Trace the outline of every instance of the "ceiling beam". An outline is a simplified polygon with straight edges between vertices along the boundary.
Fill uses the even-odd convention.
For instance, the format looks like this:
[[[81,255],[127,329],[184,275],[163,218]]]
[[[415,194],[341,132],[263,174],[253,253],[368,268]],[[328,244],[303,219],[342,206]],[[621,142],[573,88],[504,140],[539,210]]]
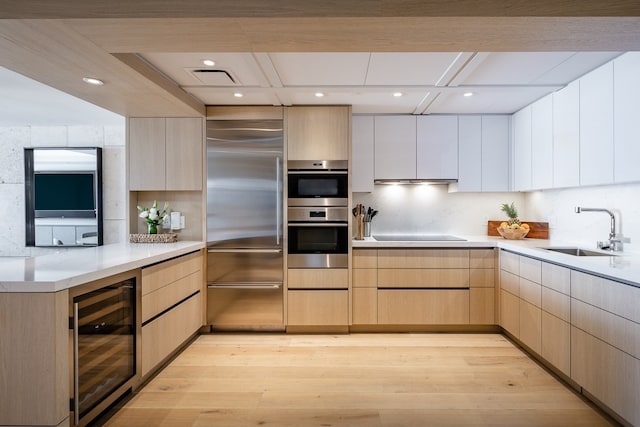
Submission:
[[[277,17],[308,17],[312,18],[331,17],[441,17],[464,16],[493,17],[602,17],[640,16],[640,4],[635,0],[602,1],[597,0],[416,0],[326,0],[319,2],[304,0],[183,0],[177,1],[155,0],[112,0],[105,2],[78,0],[53,1],[49,0],[4,0],[0,19],[118,18],[217,17],[227,18],[248,17],[270,18]]]

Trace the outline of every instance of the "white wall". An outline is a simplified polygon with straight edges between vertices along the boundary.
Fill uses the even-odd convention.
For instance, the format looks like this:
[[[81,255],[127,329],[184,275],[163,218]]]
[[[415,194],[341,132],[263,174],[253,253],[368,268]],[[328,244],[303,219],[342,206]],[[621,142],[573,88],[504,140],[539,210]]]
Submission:
[[[487,220],[501,220],[507,218],[500,208],[503,203],[513,203],[524,213],[524,193],[449,193],[447,185],[376,185],[373,193],[354,193],[353,204],[361,203],[380,211],[372,222],[372,234],[381,233],[397,234],[410,233],[469,235],[474,236],[487,235]],[[529,219],[523,215],[519,215],[523,219]]]
[[[82,250],[77,248],[34,248],[25,246],[24,148],[35,147],[71,147],[94,146],[103,148],[103,192],[104,244],[124,241],[126,229],[125,145],[125,121],[123,117],[121,125],[103,126],[24,126],[0,127],[0,216],[2,223],[0,234],[0,256],[31,256],[64,250]]]
[[[555,190],[549,190],[527,193],[524,208],[524,212],[527,219],[550,222],[550,234],[552,238],[563,242],[579,244],[589,247],[595,247],[597,240],[607,240],[610,229],[610,217],[606,213],[594,212],[584,212],[577,215],[574,210],[575,206],[599,208],[605,208],[611,210],[616,217],[618,231],[632,240],[624,245],[624,251],[640,252],[640,183],[624,184]]]

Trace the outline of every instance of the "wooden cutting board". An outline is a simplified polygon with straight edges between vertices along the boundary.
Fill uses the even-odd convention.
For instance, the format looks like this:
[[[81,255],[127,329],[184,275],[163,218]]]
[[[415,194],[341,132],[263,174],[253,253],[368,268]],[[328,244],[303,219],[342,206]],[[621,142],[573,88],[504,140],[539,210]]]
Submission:
[[[527,223],[530,227],[530,231],[527,233],[526,238],[543,239],[549,239],[549,227],[548,222],[537,222],[523,221],[521,220],[522,223]],[[503,222],[507,222],[504,220],[489,220],[488,225],[487,234],[490,236],[500,236],[496,228]]]

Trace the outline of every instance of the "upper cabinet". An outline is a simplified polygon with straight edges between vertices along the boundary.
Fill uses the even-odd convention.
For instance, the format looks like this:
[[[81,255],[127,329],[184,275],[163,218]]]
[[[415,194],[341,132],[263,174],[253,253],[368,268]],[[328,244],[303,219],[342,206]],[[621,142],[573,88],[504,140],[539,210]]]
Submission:
[[[465,192],[496,192],[509,190],[509,146],[510,118],[506,115],[463,115],[458,117],[458,191]]]
[[[559,188],[576,186],[580,185],[580,91],[579,82],[575,81],[562,89],[552,94],[552,138],[553,150],[552,154],[553,172],[553,188]]]
[[[640,52],[629,52],[614,60],[614,114],[614,162],[615,166],[614,179],[616,183],[621,182],[640,181],[640,169],[637,162],[640,157],[640,144],[638,144],[638,126],[640,122]]]
[[[159,191],[188,190],[197,191],[202,190],[203,172],[203,122],[201,118],[130,118],[128,122],[129,178],[129,189],[133,191]]]
[[[288,160],[349,160],[351,130],[350,126],[351,120],[351,106],[294,106],[286,109]]]
[[[352,116],[352,192],[372,192],[374,189],[374,116]]]
[[[613,107],[613,62],[609,62],[579,79],[580,89],[580,185],[599,185],[613,183],[614,154],[613,135],[614,112]]]
[[[531,104],[531,121],[532,125],[531,132],[531,185],[533,189],[545,189],[552,188],[553,184],[553,103],[552,96],[547,96]]]
[[[532,123],[531,106],[527,106],[513,115],[513,155],[512,159],[513,179],[513,189],[516,191],[529,191],[532,187],[532,164],[531,160],[532,148]]]
[[[375,155],[374,179],[416,179],[416,117],[411,115],[399,115],[397,116],[375,116],[374,121]]]
[[[458,179],[458,115],[442,115],[440,116],[421,116],[417,118],[417,124],[416,175],[417,179],[452,180]]]

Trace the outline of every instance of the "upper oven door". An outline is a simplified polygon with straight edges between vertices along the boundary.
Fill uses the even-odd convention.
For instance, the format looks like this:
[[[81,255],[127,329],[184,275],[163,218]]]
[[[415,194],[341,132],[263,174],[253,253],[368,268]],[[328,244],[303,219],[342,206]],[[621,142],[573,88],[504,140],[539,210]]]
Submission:
[[[347,172],[326,172],[297,171],[288,173],[288,206],[346,206],[348,198],[348,176]]]

